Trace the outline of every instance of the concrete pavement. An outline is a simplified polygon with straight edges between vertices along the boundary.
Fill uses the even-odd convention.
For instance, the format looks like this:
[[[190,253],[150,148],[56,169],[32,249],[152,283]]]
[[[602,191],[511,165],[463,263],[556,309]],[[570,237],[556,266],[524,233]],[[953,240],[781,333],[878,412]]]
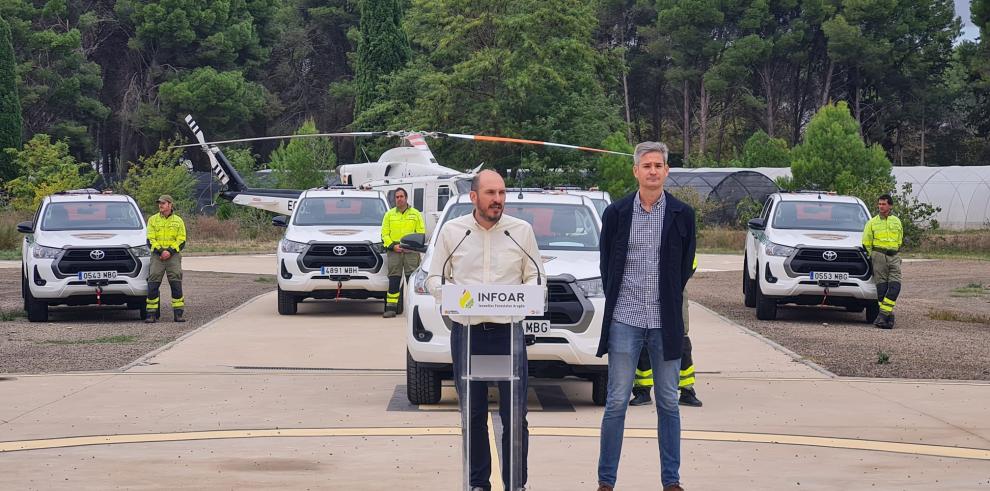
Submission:
[[[277,316],[274,293],[266,294],[120,372],[49,375],[14,375],[0,378],[0,466],[4,489],[254,489],[458,489],[461,480],[459,422],[453,391],[448,388],[440,405],[413,407],[404,398],[404,319],[382,320],[378,302],[304,302],[297,317]],[[683,408],[682,479],[689,490],[754,489],[990,489],[990,383],[844,379],[834,376],[698,305],[691,305],[692,333],[702,408]],[[590,404],[590,382],[533,380],[530,397],[530,486],[537,490],[594,489],[601,409]],[[636,407],[629,410],[618,489],[656,489],[659,478],[654,408]],[[219,265],[250,272],[272,258],[261,256]]]

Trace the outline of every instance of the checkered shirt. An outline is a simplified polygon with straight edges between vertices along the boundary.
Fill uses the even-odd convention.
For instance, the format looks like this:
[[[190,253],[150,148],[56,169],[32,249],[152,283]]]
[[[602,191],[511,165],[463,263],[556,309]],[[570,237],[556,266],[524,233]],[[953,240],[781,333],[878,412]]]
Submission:
[[[666,203],[665,194],[662,194],[647,213],[643,208],[638,191],[634,199],[633,213],[628,243],[628,252],[619,295],[613,316],[613,320],[629,325],[643,328],[656,329],[662,328],[662,323],[659,298],[659,260],[661,241],[661,235]]]

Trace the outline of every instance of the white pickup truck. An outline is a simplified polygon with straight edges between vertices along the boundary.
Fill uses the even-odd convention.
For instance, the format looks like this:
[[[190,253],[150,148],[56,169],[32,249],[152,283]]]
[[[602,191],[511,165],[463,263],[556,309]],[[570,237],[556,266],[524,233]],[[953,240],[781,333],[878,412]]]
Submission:
[[[597,358],[605,300],[599,268],[599,240],[601,221],[594,203],[587,197],[570,195],[558,192],[516,191],[509,189],[503,213],[525,220],[533,226],[547,276],[548,310],[544,316],[523,320],[523,327],[531,345],[527,349],[531,376],[546,378],[580,377],[592,381],[592,401],[598,405],[604,405],[607,383],[607,358]],[[440,400],[442,379],[452,377],[449,319],[440,316],[439,305],[425,287],[430,267],[434,242],[439,233],[435,232],[420,267],[411,277],[409,291],[405,298],[407,318],[407,397],[412,404],[433,404]],[[451,199],[440,218],[438,232],[448,220],[473,212],[473,206],[466,193]]]
[[[791,304],[811,306],[821,305],[842,307],[851,312],[865,312],[864,322],[873,322],[878,312],[875,286],[872,281],[872,266],[862,244],[862,231],[871,214],[859,198],[817,192],[781,193],[770,194],[759,216],[749,221],[743,272],[743,289],[745,306],[756,307],[756,318],[763,320],[775,320],[778,305]]]
[[[50,305],[124,305],[139,312],[144,319],[147,290],[147,277],[150,259],[145,222],[134,200],[126,195],[106,194],[85,190],[55,194],[44,198],[31,221],[18,224],[18,231],[25,234],[22,246],[22,295],[29,322],[44,322],[48,320]]]
[[[277,252],[278,312],[283,315],[295,315],[299,301],[308,298],[348,298],[353,299],[384,298],[388,290],[388,280],[381,234],[381,225],[388,206],[383,192],[357,190],[349,187],[315,189],[302,192],[294,206],[291,217],[280,215],[273,218],[273,225],[286,227],[284,238],[280,241]]]

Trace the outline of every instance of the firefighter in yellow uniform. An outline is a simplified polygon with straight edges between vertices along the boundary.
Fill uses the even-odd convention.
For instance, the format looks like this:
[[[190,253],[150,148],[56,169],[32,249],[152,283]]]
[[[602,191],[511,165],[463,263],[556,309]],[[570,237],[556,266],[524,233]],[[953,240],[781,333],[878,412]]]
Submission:
[[[873,270],[873,277],[876,285],[879,313],[873,325],[883,329],[892,329],[894,325],[894,307],[901,288],[901,258],[897,255],[903,243],[903,229],[901,221],[895,216],[891,215],[892,197],[887,193],[878,198],[878,208],[879,214],[870,219],[865,226],[862,238],[863,244],[871,259]]]
[[[381,229],[383,245],[387,250],[389,288],[386,298],[384,317],[389,318],[395,317],[399,313],[400,289],[402,277],[410,274],[419,266],[420,260],[418,253],[402,249],[400,241],[405,235],[416,233],[425,233],[425,224],[421,213],[413,207],[408,204],[408,194],[403,188],[399,188],[394,192],[395,206],[384,215]]]
[[[158,200],[159,213],[149,218],[147,225],[148,242],[151,250],[150,268],[148,278],[147,316],[144,322],[149,323],[156,322],[160,316],[160,287],[163,277],[167,275],[172,298],[171,304],[175,322],[185,322],[183,316],[185,304],[182,289],[181,253],[186,243],[186,230],[183,220],[173,213],[174,200],[168,195],[162,195]]]
[[[689,329],[689,304],[685,289],[683,294],[682,313],[684,321],[684,334],[680,373],[679,387],[680,391],[679,404],[694,407],[702,407],[702,403],[697,397],[694,387],[695,383],[695,367],[693,363],[691,341],[688,335]],[[641,353],[635,374],[632,399],[630,405],[646,405],[652,402],[650,391],[653,386],[653,374],[648,352],[644,347]],[[695,256],[692,267],[692,276],[699,264]]]

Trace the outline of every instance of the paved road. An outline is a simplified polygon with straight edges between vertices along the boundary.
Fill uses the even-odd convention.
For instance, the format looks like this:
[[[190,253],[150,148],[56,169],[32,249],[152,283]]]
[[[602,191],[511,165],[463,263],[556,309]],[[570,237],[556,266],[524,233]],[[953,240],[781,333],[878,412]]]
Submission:
[[[275,294],[264,295],[121,372],[0,377],[0,465],[5,489],[102,489],[121,487],[140,489],[457,489],[461,480],[459,424],[453,392],[448,386],[442,403],[424,408],[410,405],[404,397],[404,319],[382,320],[379,305],[371,302],[304,303],[295,318],[275,315]],[[840,379],[697,305],[692,305],[692,333],[703,408],[683,408],[683,480],[690,490],[757,489],[990,489],[990,385],[983,383]],[[601,409],[591,405],[589,382],[534,380],[529,400],[531,429],[530,484],[536,490],[594,489]],[[630,408],[619,483],[622,489],[657,489],[658,474],[654,408]],[[272,258],[250,257],[217,266],[248,271]]]

